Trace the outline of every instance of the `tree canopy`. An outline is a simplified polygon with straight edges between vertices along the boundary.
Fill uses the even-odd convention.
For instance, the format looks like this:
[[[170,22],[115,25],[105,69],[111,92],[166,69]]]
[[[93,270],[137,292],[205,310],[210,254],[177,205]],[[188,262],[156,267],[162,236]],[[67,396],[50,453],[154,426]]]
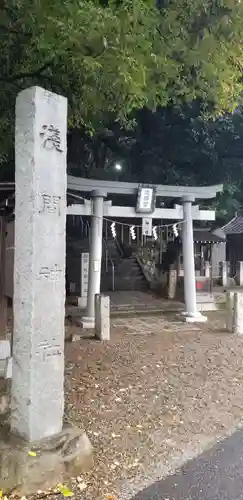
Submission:
[[[69,101],[69,126],[78,128],[82,126],[91,133],[102,130],[107,123],[118,122],[126,126],[133,124],[134,111],[145,107],[154,110],[158,107],[181,105],[199,99],[209,113],[219,114],[226,110],[231,111],[239,104],[242,91],[242,76],[243,2],[234,0],[159,0],[156,5],[154,0],[36,0],[3,0],[0,7],[0,161],[4,161],[13,148],[14,106],[16,95],[21,89],[37,84],[67,96]]]
[[[145,109],[139,111],[136,115],[137,126],[129,132],[115,124],[102,134],[91,137],[79,130],[75,130],[70,136],[68,161],[69,171],[74,175],[105,179],[118,179],[126,181],[163,184],[188,185],[206,185],[224,183],[224,193],[213,204],[217,211],[218,223],[223,223],[232,216],[237,209],[243,205],[243,113],[241,107],[233,113],[229,113],[214,119],[207,119],[201,115],[201,107],[197,101],[179,108],[174,106],[159,109],[155,112]],[[121,163],[122,169],[118,173],[114,167],[116,162]]]

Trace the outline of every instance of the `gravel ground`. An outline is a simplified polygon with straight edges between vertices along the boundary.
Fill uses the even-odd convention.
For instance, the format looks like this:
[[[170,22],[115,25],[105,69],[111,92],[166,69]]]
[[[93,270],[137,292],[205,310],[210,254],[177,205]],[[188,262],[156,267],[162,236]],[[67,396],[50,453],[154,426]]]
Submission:
[[[242,353],[243,337],[226,334],[223,313],[213,313],[207,325],[187,325],[169,317],[160,318],[156,317],[113,320],[111,342],[101,343],[84,336],[80,342],[66,344],[66,419],[85,429],[94,445],[95,468],[72,485],[75,498],[92,500],[116,497],[127,499],[138,491],[171,472],[186,460],[198,454],[221,438],[231,433],[242,421],[243,393],[242,388],[243,374]],[[70,325],[69,332],[73,334],[76,327]]]

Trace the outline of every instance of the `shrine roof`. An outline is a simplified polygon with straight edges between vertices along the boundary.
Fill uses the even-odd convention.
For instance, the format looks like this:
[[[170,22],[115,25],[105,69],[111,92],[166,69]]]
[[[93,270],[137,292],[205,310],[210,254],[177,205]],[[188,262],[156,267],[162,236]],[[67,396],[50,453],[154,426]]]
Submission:
[[[224,237],[217,234],[211,229],[207,228],[202,228],[204,229],[194,229],[193,234],[195,243],[206,243],[210,244],[221,243],[225,241]]]
[[[243,214],[241,211],[238,215],[236,214],[234,218],[229,221],[226,225],[221,228],[224,232],[226,235],[233,234],[242,234],[243,232]]]

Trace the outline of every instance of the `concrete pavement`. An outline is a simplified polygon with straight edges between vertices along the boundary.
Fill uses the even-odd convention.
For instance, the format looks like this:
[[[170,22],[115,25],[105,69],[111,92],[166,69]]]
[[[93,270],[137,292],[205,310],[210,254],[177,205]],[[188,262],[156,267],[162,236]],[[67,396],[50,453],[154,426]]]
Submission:
[[[210,450],[204,453],[184,466],[175,474],[148,487],[133,497],[133,500],[239,500],[243,499],[243,429],[237,431],[230,437],[222,441]]]

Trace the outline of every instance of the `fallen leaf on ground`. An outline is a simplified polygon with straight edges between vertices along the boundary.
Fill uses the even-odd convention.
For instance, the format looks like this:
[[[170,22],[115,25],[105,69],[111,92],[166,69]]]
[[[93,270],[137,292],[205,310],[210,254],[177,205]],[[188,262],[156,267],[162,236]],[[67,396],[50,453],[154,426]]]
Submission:
[[[32,451],[30,451],[29,450],[28,455],[32,457],[36,457],[36,452]]]
[[[59,486],[58,484],[58,488],[57,486],[59,492],[65,497],[69,497],[73,496],[73,493],[64,485],[60,484]]]

